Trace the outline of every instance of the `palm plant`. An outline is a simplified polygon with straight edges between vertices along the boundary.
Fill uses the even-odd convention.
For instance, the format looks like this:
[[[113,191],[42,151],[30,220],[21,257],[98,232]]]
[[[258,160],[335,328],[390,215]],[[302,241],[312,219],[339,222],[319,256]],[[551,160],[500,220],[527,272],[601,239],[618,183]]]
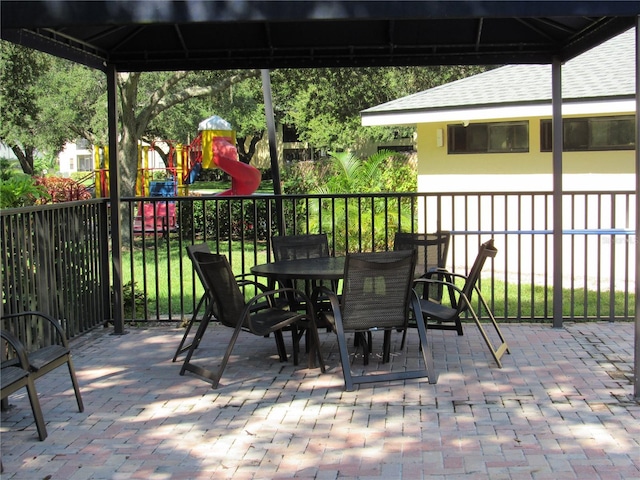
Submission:
[[[309,211],[309,225],[312,230],[332,233],[335,237],[336,250],[346,252],[360,249],[365,250],[386,249],[388,239],[386,230],[376,231],[375,225],[410,223],[412,218],[397,218],[398,208],[389,208],[384,199],[370,199],[366,198],[339,199],[335,201],[326,200],[313,211]],[[320,184],[312,193],[329,194],[376,193],[395,190],[397,186],[386,181],[384,172],[394,153],[387,150],[382,150],[364,159],[360,159],[350,152],[337,152],[331,153],[332,168],[324,183]],[[335,231],[330,232],[335,218]],[[323,225],[319,224],[321,217]]]

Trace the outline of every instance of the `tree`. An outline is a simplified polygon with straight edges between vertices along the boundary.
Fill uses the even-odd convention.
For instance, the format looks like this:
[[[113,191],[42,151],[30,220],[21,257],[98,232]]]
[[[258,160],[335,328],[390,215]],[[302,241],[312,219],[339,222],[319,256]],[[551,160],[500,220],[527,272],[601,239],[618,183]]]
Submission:
[[[222,88],[200,97],[193,97],[188,101],[161,112],[151,123],[148,130],[148,134],[155,138],[171,139],[183,142],[192,138],[196,133],[196,127],[200,121],[214,114],[221,116],[230,122],[236,133],[238,153],[240,161],[249,164],[255,152],[256,145],[263,137],[266,125],[260,77],[252,76],[230,85],[226,88]],[[214,85],[221,81],[223,75],[229,72],[201,72],[195,75],[192,81],[204,85]]]
[[[274,97],[283,122],[295,125],[301,140],[308,142],[317,148],[323,147],[332,150],[353,148],[360,141],[367,139],[383,141],[398,135],[405,136],[413,131],[413,127],[363,127],[360,122],[360,111],[370,107],[483,71],[483,67],[469,66],[431,66],[427,67],[360,68],[290,70],[282,70],[274,73]]]
[[[214,72],[208,77],[183,71],[159,74],[141,73],[118,73],[118,87],[120,94],[121,133],[119,147],[119,164],[121,168],[121,194],[125,197],[135,196],[135,187],[138,165],[138,141],[144,137],[152,123],[164,112],[195,98],[218,95],[246,79],[260,76],[259,70],[243,70],[236,72]],[[209,84],[203,84],[204,79],[208,80]],[[155,123],[156,131],[159,123]]]
[[[0,138],[6,145],[10,147],[18,159],[24,173],[30,175],[34,175],[34,158],[37,148],[38,132],[36,126],[38,122],[40,110],[37,103],[36,90],[37,82],[48,67],[49,58],[43,54],[3,41],[0,45],[1,66],[0,71],[0,115],[2,119],[0,126]]]
[[[365,159],[360,159],[350,152],[332,152],[327,162],[310,162],[319,172],[315,174],[318,184],[312,193],[330,194],[369,193],[415,191],[417,175],[415,170],[408,163],[407,159],[388,150],[382,150]],[[411,218],[405,214],[401,219],[397,217],[400,211],[407,212],[411,209],[392,208],[387,199],[373,199],[365,201],[349,197],[322,201],[318,204],[314,203],[310,208],[315,214],[309,216],[314,219],[323,219],[323,225],[316,224],[314,220],[309,223],[310,229],[320,231],[333,231],[337,248],[346,248],[347,243],[354,245],[361,244],[371,248],[384,248],[387,239],[386,232],[374,231],[374,225],[384,223],[391,219],[394,224],[411,223]],[[345,218],[358,219],[354,222],[347,222]],[[348,238],[361,240],[347,242]],[[317,211],[322,208],[322,215]],[[400,201],[411,202],[407,199]]]
[[[38,174],[36,154],[45,162],[51,162],[67,142],[82,138],[86,138],[95,143],[103,142],[106,138],[106,85],[104,75],[97,71],[54,57],[4,41],[0,41],[2,60],[0,67],[0,105],[2,117],[0,128],[0,139],[11,148],[18,159],[24,173],[31,175]]]

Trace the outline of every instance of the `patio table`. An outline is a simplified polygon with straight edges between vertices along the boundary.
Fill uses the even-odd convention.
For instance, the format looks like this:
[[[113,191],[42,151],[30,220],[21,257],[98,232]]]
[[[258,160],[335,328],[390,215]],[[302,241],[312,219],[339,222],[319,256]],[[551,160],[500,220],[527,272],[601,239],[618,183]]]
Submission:
[[[289,280],[340,280],[344,275],[344,271],[345,257],[318,257],[314,258],[289,260],[267,263],[258,265],[251,267],[251,272],[256,275],[266,277],[270,280],[284,279]]]

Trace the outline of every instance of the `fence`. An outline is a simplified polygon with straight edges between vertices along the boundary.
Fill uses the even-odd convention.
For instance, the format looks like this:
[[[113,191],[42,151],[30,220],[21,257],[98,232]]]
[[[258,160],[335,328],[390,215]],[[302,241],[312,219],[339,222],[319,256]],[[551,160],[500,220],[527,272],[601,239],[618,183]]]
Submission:
[[[247,272],[253,265],[271,260],[271,235],[327,232],[332,250],[337,256],[356,251],[378,251],[392,248],[395,231],[449,230],[454,234],[447,267],[457,272],[467,272],[481,242],[493,236],[499,252],[494,262],[486,266],[482,284],[494,312],[501,321],[552,321],[553,273],[552,193],[513,193],[324,195],[288,196],[256,195],[249,197],[192,197],[124,199],[126,213],[122,256],[123,266],[125,317],[132,322],[162,321],[179,322],[189,317],[202,292],[186,254],[185,246],[206,241],[213,251],[226,254],[236,273]],[[0,211],[3,253],[2,267],[3,311],[39,309],[63,319],[70,337],[110,319],[110,264],[108,226],[108,203],[100,200]],[[564,194],[563,230],[564,320],[628,320],[634,317],[635,241],[634,192],[574,192]]]
[[[8,313],[37,310],[50,314],[59,319],[69,338],[103,323],[111,317],[110,311],[108,218],[107,203],[101,200],[88,200],[35,207],[4,210],[0,213],[0,225],[2,254],[2,286],[3,312]]]

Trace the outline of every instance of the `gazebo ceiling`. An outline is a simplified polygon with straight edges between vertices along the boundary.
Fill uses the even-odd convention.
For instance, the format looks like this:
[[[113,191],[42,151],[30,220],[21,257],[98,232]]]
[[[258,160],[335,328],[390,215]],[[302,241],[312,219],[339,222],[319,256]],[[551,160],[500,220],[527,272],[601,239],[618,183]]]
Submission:
[[[1,25],[0,36],[4,39],[101,69],[110,63],[119,71],[187,70],[252,68],[430,65],[463,64],[549,63],[555,58],[566,60],[633,26],[640,11],[640,2],[634,1],[413,1],[216,1],[197,0],[177,1],[73,1],[61,0],[17,2],[4,0],[0,3]]]

